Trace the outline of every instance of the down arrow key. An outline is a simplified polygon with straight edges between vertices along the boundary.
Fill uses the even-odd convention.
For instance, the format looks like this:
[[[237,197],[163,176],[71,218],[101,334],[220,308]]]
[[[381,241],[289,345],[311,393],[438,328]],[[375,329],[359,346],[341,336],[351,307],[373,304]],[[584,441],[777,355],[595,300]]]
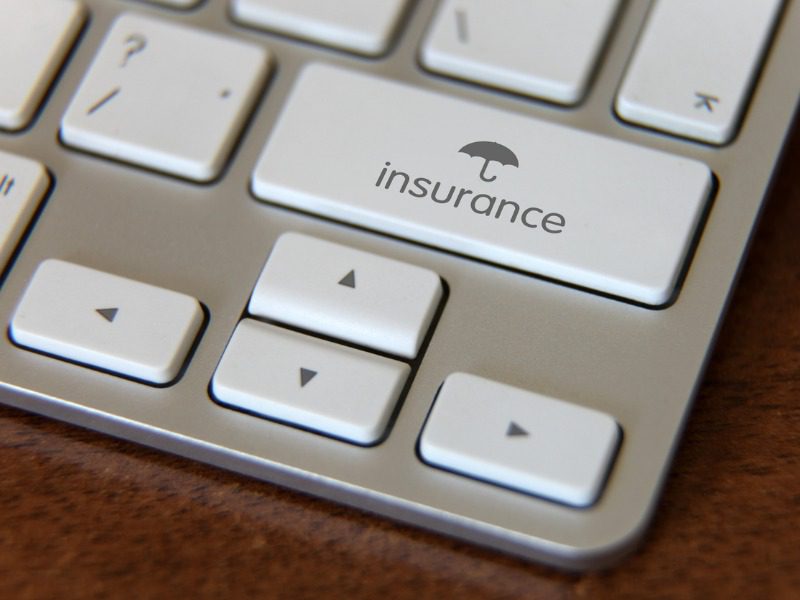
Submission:
[[[103,308],[95,309],[97,313],[110,323],[114,323],[113,322],[117,314],[119,309],[115,307],[116,308]]]

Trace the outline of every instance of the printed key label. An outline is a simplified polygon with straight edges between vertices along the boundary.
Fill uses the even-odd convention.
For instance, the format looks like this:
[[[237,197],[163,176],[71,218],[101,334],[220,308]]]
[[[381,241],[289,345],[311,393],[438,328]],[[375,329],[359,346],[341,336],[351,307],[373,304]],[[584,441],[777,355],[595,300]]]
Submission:
[[[14,186],[15,182],[14,177],[8,174],[4,174],[0,180],[0,195],[4,196],[8,196]]]
[[[147,45],[147,38],[141,34],[133,33],[128,36],[125,40],[125,45],[126,51],[121,66],[125,67],[133,56],[143,51]]]
[[[415,198],[431,200],[437,206],[448,206],[478,216],[491,217],[490,222],[514,225],[551,234],[560,234],[566,230],[567,220],[563,213],[501,197],[496,193],[491,194],[471,189],[468,183],[462,186],[441,180],[436,180],[426,175],[413,175],[408,171],[393,168],[391,161],[386,161],[375,182],[375,187],[402,195],[406,194]],[[502,170],[509,167],[520,168],[520,162],[516,153],[506,146],[496,141],[479,140],[461,146],[457,153],[465,154],[471,159],[478,158],[483,161],[478,174],[482,182],[491,183],[496,181]]]
[[[704,110],[710,113],[714,112],[714,108],[721,101],[718,97],[713,95],[699,92],[695,92],[695,100],[694,107],[699,110]]]

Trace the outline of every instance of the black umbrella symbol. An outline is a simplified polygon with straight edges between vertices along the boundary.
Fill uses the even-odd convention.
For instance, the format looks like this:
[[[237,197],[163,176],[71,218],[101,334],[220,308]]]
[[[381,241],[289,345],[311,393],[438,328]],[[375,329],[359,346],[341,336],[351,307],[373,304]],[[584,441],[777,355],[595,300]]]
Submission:
[[[464,153],[472,157],[480,157],[485,161],[480,173],[480,178],[485,181],[490,182],[495,180],[497,176],[486,177],[485,172],[490,162],[498,162],[502,165],[510,165],[515,167],[519,167],[519,163],[515,154],[508,148],[500,143],[487,141],[475,141],[464,146],[458,151]]]

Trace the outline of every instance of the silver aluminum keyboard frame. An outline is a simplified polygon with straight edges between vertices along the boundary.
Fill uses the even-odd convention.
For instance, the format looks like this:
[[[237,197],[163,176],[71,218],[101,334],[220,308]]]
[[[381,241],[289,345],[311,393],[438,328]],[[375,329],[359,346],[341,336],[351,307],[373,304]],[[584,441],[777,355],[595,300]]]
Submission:
[[[40,160],[51,172],[54,184],[28,237],[0,284],[0,319],[6,325],[37,264],[51,256],[183,292],[201,299],[211,318],[180,381],[166,388],[149,386],[17,348],[4,336],[0,343],[0,401],[12,405],[361,508],[524,557],[574,569],[605,566],[634,547],[649,522],[792,117],[800,88],[800,5],[788,1],[740,131],[733,142],[720,148],[672,137],[625,124],[613,116],[613,100],[650,3],[639,0],[624,3],[586,100],[576,108],[565,108],[429,74],[418,65],[417,54],[436,3],[417,1],[401,28],[395,45],[385,58],[367,59],[235,25],[229,18],[225,1],[207,0],[191,11],[175,11],[135,2],[86,0],[91,18],[34,124],[22,133],[0,132],[0,149]],[[255,200],[248,190],[252,170],[301,65],[318,60],[404,81],[421,87],[697,159],[709,165],[720,182],[679,296],[669,308],[653,310]],[[413,381],[386,440],[373,448],[363,448],[217,406],[209,397],[208,384],[276,236],[291,229],[432,269],[445,280],[450,292]],[[128,9],[242,37],[271,48],[278,65],[227,168],[213,184],[199,185],[72,150],[57,143],[60,118],[114,16]],[[576,509],[425,466],[415,453],[419,433],[442,380],[453,371],[465,371],[607,412],[618,420],[625,436],[602,497],[589,509]]]

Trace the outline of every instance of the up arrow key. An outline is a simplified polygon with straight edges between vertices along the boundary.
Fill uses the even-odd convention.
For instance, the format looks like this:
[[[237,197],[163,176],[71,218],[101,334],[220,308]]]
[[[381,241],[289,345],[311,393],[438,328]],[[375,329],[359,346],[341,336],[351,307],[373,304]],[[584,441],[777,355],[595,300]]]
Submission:
[[[521,427],[517,424],[511,420],[507,429],[506,434],[507,437],[527,437],[529,434],[529,432]]]
[[[248,309],[252,315],[276,321],[389,354],[409,358],[416,357],[442,296],[442,283],[440,277],[432,271],[367,252],[288,231],[282,235],[275,244],[252,293]],[[291,380],[297,376],[292,366]],[[313,360],[304,354],[302,360]]]
[[[117,308],[104,308],[95,310],[99,314],[110,323],[114,321],[119,309]]]

